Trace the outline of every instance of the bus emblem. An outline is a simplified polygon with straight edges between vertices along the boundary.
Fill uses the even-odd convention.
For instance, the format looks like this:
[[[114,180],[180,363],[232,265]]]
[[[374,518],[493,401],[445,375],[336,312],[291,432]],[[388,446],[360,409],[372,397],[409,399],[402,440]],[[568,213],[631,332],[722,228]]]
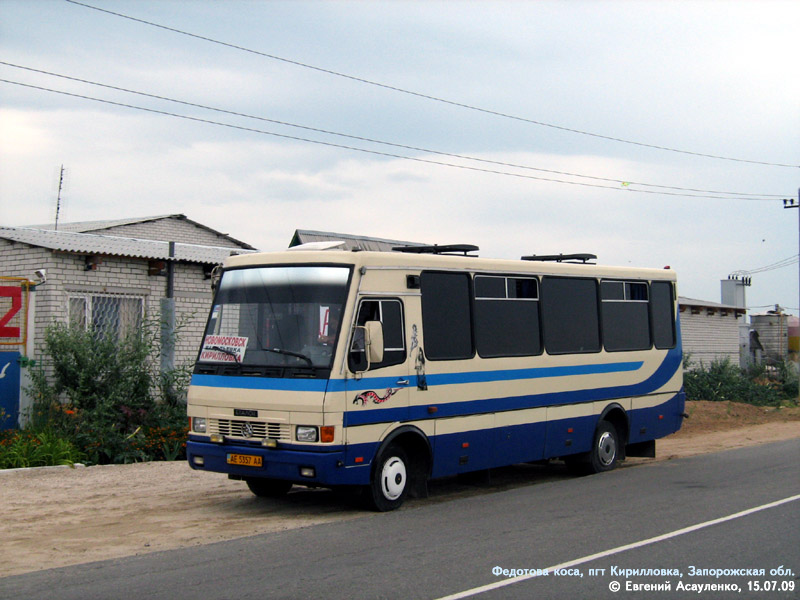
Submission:
[[[360,394],[354,399],[353,404],[360,404],[363,406],[367,404],[371,401],[376,404],[379,404],[385,402],[391,398],[400,388],[395,389],[391,388],[388,388],[384,396],[379,396],[375,391],[366,391]]]

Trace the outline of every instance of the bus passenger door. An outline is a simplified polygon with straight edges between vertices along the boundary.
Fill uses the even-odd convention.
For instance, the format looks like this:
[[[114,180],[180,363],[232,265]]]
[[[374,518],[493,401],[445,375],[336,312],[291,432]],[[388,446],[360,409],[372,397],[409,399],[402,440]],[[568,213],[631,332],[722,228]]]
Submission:
[[[359,304],[354,332],[348,356],[348,369],[358,377],[346,380],[348,404],[347,427],[374,424],[388,424],[408,420],[410,375],[407,358],[407,348],[404,331],[404,309],[402,300],[398,298],[362,298]],[[369,362],[364,343],[365,326],[370,320],[382,323],[383,337],[383,360],[375,363]],[[348,432],[348,444],[353,443],[353,436],[360,437],[356,428]]]

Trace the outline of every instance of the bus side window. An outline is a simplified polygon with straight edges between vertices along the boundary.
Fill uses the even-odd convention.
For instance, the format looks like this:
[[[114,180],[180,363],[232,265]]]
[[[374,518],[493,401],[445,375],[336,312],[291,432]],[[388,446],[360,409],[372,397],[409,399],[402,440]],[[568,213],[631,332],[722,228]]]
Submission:
[[[674,305],[674,283],[667,281],[652,281],[651,286],[651,297],[650,301],[652,326],[655,347],[661,349],[674,348],[676,344]]]
[[[361,301],[355,326],[360,327],[369,321],[379,321],[383,324],[384,347],[384,361],[370,365],[370,370],[373,370],[405,362],[406,356],[403,319],[403,305],[399,299],[367,299]],[[367,358],[365,352],[363,329],[356,328],[348,358],[348,366],[353,373],[367,370]]]

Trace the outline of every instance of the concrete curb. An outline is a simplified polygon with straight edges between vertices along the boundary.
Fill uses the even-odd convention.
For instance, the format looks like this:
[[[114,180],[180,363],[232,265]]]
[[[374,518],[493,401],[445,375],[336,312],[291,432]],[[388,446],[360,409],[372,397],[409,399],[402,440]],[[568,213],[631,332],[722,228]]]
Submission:
[[[0,469],[0,476],[9,473],[52,470],[65,469],[85,468],[87,466],[79,462],[72,465],[62,465],[38,467],[17,468],[5,469]]]

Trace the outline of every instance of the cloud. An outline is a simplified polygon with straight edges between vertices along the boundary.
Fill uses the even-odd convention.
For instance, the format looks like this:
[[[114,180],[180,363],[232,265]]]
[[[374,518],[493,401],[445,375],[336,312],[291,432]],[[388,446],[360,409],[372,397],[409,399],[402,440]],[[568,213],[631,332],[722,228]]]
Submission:
[[[460,169],[379,156],[141,112],[2,84],[4,107],[0,113],[0,223],[46,223],[55,208],[54,171],[64,163],[71,174],[63,219],[72,221],[180,212],[264,249],[283,249],[296,227],[437,243],[476,243],[484,255],[512,258],[531,253],[594,252],[602,263],[676,268],[686,295],[716,300],[719,280],[734,270],[765,265],[796,253],[797,215],[774,202],[725,201],[638,194],[633,189],[602,189]],[[456,12],[449,3],[247,3],[247,10],[220,10],[216,3],[199,2],[188,12],[178,3],[121,4],[116,10],[267,53],[450,100],[578,130],[714,154],[789,163],[797,154],[799,80],[793,27],[800,10],[793,3],[655,3],[462,3]],[[4,2],[3,45],[5,60],[152,93],[284,121],[410,145],[569,172],[692,188],[795,195],[796,170],[712,160],[628,145],[456,107],[159,30],[64,3]],[[26,82],[277,133],[529,176],[563,177],[379,146],[26,74]],[[796,269],[761,274],[750,291],[757,302],[796,305]],[[0,66],[7,79],[23,78],[19,71]]]

